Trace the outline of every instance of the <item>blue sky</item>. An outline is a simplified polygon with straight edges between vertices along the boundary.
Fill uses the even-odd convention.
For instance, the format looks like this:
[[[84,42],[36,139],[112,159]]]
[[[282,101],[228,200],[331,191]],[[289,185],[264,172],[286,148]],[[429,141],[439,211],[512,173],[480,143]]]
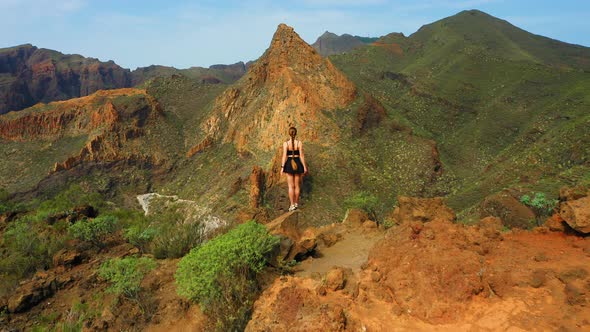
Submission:
[[[283,23],[293,26],[303,39],[311,43],[326,30],[339,34],[347,33],[364,36],[380,36],[392,32],[402,32],[409,36],[421,26],[468,9],[478,9],[505,20],[530,32],[581,45],[590,46],[590,0],[563,0],[559,1],[539,0],[415,0],[411,1],[391,0],[305,0],[280,1],[260,0],[206,0],[202,1],[72,0],[57,1],[45,0],[0,0],[0,48],[29,43],[41,47],[98,58],[103,61],[112,60],[124,67],[132,69],[153,64],[165,65],[183,68],[257,59],[268,46],[277,25]]]

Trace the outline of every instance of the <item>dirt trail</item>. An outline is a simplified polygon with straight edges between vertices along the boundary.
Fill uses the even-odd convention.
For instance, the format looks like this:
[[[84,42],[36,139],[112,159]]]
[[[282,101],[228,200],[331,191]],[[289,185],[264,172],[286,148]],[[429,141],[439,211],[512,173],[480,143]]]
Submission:
[[[349,230],[341,233],[342,237],[338,242],[329,247],[323,247],[318,250],[316,255],[303,261],[298,268],[294,276],[303,277],[309,277],[318,274],[326,274],[332,267],[337,266],[352,269],[353,273],[357,274],[361,271],[361,266],[367,262],[370,250],[378,240],[382,239],[384,232],[376,230],[363,232]]]

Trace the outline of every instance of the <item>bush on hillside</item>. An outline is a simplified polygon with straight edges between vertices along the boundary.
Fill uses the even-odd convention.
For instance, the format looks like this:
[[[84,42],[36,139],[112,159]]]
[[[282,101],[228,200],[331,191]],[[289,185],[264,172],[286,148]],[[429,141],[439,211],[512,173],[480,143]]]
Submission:
[[[539,215],[543,216],[552,214],[556,207],[557,207],[558,201],[557,199],[548,199],[544,193],[536,192],[532,198],[528,195],[521,196],[520,201],[524,204],[534,209],[535,214],[539,216]]]
[[[65,246],[65,237],[59,229],[42,222],[37,221],[31,216],[24,216],[10,223],[3,234],[0,249],[0,275],[7,283],[1,286],[8,287],[9,280],[13,282],[23,279],[38,270],[50,267],[52,260],[54,254]]]
[[[99,248],[103,248],[105,239],[117,229],[117,218],[110,215],[104,215],[93,219],[85,219],[77,222],[69,227],[69,233],[75,238],[85,242],[88,242]]]
[[[152,259],[145,257],[138,258],[136,257],[126,257],[124,258],[120,258],[110,259],[103,263],[98,270],[99,276],[111,283],[111,286],[106,290],[112,293],[119,295],[123,295],[128,298],[137,298],[140,288],[140,284],[146,274],[157,266],[156,262]]]
[[[193,250],[180,261],[175,275],[179,294],[193,301],[198,302],[206,313],[212,318],[216,320],[216,328],[222,330],[242,329],[248,321],[249,312],[258,290],[256,277],[266,265],[269,254],[279,243],[279,239],[269,234],[265,227],[253,221],[249,221]]]
[[[377,213],[379,205],[379,202],[376,196],[364,191],[362,191],[350,197],[344,201],[345,207],[351,209],[351,208],[363,210],[367,213],[370,219],[377,222]]]
[[[157,234],[157,230],[153,228],[149,227],[144,227],[140,225],[135,225],[128,228],[124,231],[124,235],[127,241],[131,244],[138,248],[142,253],[147,253],[149,249],[149,245]]]
[[[197,247],[204,241],[203,226],[200,222],[193,222],[183,223],[180,221],[177,223],[160,223],[155,229],[154,236],[152,242],[152,252],[155,257],[160,259],[167,258],[179,258],[185,255],[193,248]]]
[[[167,211],[156,215],[140,218],[136,217],[126,222],[127,226],[124,230],[124,235],[127,241],[138,248],[143,252],[153,254],[157,259],[172,258],[178,258],[183,256],[188,253],[191,249],[201,244],[205,239],[202,220],[185,220],[185,218],[179,211]]]

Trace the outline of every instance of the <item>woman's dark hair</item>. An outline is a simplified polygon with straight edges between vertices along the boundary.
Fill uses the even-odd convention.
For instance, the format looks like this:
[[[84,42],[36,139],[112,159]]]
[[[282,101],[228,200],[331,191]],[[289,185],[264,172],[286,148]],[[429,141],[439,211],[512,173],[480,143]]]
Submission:
[[[290,138],[291,136],[292,149],[295,150],[294,139],[297,134],[297,129],[294,127],[290,127],[288,131]]]

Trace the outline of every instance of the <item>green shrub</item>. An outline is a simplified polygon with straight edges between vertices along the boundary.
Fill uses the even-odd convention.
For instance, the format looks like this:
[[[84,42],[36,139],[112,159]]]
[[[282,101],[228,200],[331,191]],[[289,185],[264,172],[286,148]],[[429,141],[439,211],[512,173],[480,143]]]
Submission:
[[[47,268],[51,265],[53,255],[65,246],[65,237],[51,226],[35,220],[30,216],[26,216],[20,218],[9,224],[2,237],[2,244],[0,252],[0,275],[14,281],[21,279],[33,273],[38,269]]]
[[[520,197],[520,202],[532,208],[535,212],[537,216],[543,216],[550,215],[555,209],[558,203],[558,199],[547,199],[545,193],[534,193],[534,197],[532,198],[528,195],[524,195]]]
[[[130,227],[125,230],[124,235],[127,241],[131,244],[138,248],[143,253],[148,252],[148,247],[151,242],[157,233],[156,229],[148,227],[143,227],[139,225],[135,225]]]
[[[199,222],[185,223],[180,222],[168,223],[162,223],[158,225],[152,242],[152,252],[156,258],[162,259],[165,258],[178,258],[183,256],[188,253],[191,249],[196,247],[202,243],[204,239],[203,230],[203,225]]]
[[[217,320],[217,329],[224,330],[242,329],[247,322],[250,308],[258,291],[256,277],[266,265],[269,254],[279,243],[279,239],[269,234],[264,226],[253,221],[249,221],[199,247],[193,249],[179,262],[177,271],[175,275],[179,294],[193,301],[198,302],[206,313],[211,317]]]
[[[103,215],[105,216],[100,216],[91,220],[85,219],[77,222],[69,227],[69,232],[73,237],[82,241],[88,242],[100,248],[104,247],[104,241],[106,237],[115,231],[117,226],[117,218],[109,215]]]
[[[98,271],[100,276],[111,283],[111,286],[106,290],[112,293],[119,295],[122,294],[129,298],[136,298],[140,289],[140,284],[146,273],[155,268],[157,264],[154,260],[146,257],[136,258],[138,257],[126,257],[124,258],[117,258],[108,260],[101,265]]]
[[[364,191],[362,191],[345,200],[344,203],[345,207],[350,209],[351,208],[363,210],[366,212],[371,220],[377,221],[377,213],[379,205],[379,202],[376,196]]]

